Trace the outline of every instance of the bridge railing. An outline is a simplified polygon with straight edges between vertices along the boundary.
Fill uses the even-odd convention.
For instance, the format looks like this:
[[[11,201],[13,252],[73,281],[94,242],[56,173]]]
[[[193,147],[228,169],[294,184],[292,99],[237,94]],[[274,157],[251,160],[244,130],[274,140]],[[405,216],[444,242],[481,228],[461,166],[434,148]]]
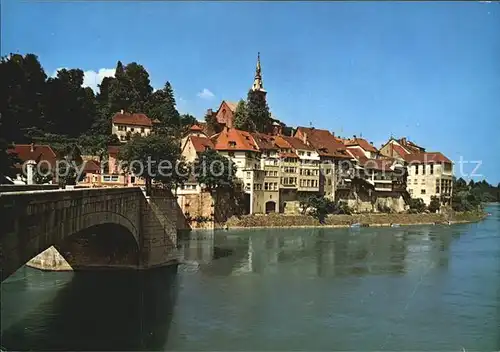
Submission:
[[[13,185],[7,184],[5,185],[0,185],[0,193],[13,192],[33,191],[42,190],[51,190],[58,189],[61,187],[60,186],[56,184],[36,185]]]

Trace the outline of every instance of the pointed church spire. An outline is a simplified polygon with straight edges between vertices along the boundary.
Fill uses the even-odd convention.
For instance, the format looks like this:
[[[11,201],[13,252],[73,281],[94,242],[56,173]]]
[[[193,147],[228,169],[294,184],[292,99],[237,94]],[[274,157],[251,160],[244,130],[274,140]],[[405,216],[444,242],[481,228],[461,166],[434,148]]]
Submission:
[[[265,92],[263,85],[261,70],[260,57],[260,52],[258,52],[257,63],[256,67],[256,71],[254,81],[252,86],[252,90],[254,91],[258,91]]]

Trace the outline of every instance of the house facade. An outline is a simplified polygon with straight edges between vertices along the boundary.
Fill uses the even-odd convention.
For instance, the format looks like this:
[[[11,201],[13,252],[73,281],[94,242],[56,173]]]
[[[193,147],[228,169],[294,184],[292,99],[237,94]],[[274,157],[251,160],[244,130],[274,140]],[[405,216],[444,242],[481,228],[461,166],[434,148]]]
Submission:
[[[350,191],[351,180],[353,169],[353,165],[349,162],[353,157],[348,153],[345,146],[340,139],[336,138],[333,134],[326,130],[318,129],[311,127],[298,127],[293,136],[303,141],[307,145],[313,147],[317,152],[320,159],[320,164],[319,193],[333,200],[338,200],[347,196]]]
[[[121,112],[114,115],[112,119],[112,134],[115,134],[122,143],[128,142],[133,135],[138,134],[142,136],[146,136],[150,134],[153,128],[153,123],[151,119],[144,114],[138,113],[127,113],[122,110]]]
[[[398,139],[391,138],[380,150],[382,154],[396,158],[404,162],[408,172],[407,185],[407,190],[412,198],[421,198],[427,206],[429,205],[433,197],[437,197],[442,204],[451,204],[451,199],[453,192],[452,186],[453,174],[453,162],[440,152],[428,152],[422,147],[404,138]]]
[[[420,198],[424,201],[426,205],[429,205],[433,197],[437,197],[442,204],[451,204],[451,199],[453,192],[453,163],[441,153],[437,152],[424,152],[426,153],[410,154],[405,157],[408,173],[407,188],[412,198]]]
[[[263,188],[265,171],[261,168],[261,153],[255,140],[249,132],[227,127],[227,125],[223,131],[218,134],[214,135],[211,139],[214,144],[214,148],[223,156],[231,160],[236,167],[236,179],[242,184],[244,192],[249,195],[250,213],[264,213],[265,209]]]

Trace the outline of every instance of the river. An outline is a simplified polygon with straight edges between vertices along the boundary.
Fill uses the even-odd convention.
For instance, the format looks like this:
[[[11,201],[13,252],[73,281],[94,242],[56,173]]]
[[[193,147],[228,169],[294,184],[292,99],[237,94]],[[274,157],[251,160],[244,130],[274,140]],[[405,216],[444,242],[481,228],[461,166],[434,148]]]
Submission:
[[[5,350],[153,351],[157,350],[193,351],[210,350],[305,351],[348,350],[381,351],[422,350],[443,351],[500,350],[500,205],[490,205],[487,210],[493,214],[480,223],[453,225],[402,227],[398,228],[243,230],[192,233],[181,241],[184,264],[145,272],[78,272],[42,272],[24,266],[2,284],[2,317],[1,344]]]

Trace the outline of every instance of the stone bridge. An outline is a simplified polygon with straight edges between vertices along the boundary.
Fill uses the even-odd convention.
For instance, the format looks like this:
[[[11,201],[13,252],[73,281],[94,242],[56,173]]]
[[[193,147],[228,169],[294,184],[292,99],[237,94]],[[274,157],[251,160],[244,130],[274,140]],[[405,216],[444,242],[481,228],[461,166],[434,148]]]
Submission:
[[[139,187],[133,188],[55,189],[20,190],[14,186],[0,186],[0,195],[1,222],[0,231],[0,265],[2,281],[25,264],[44,269],[61,270],[76,270],[88,268],[124,268],[145,269],[175,263],[177,259],[177,223],[184,224],[184,219],[175,199],[170,191],[154,189],[152,195],[147,197]]]

